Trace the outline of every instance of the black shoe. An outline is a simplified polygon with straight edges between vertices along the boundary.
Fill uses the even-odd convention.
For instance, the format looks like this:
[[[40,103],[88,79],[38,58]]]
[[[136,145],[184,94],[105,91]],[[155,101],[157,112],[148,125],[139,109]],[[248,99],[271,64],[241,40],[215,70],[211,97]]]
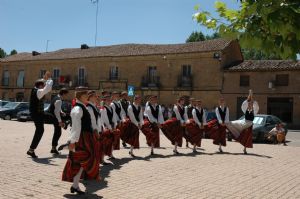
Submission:
[[[129,151],[129,155],[132,157],[136,157],[135,156],[133,153]]]
[[[177,151],[173,150],[174,155],[176,155],[181,154]]]
[[[107,159],[111,160],[115,160],[116,158],[113,156],[111,156]]]
[[[55,149],[53,149],[49,152],[55,155],[59,155],[60,153]]]
[[[31,156],[33,158],[38,158],[38,155],[37,157],[34,151],[29,151],[28,149],[27,154],[27,155]]]
[[[248,154],[245,148],[244,151],[243,149],[244,154]]]
[[[155,155],[153,151],[151,151],[150,155]]]
[[[127,148],[127,146],[125,142],[122,142],[122,146],[125,148]]]
[[[223,152],[222,148],[219,148],[219,152],[222,153],[223,153]]]
[[[82,191],[77,188],[77,189],[72,186],[71,185],[70,191],[71,193],[75,193],[75,191],[78,195],[82,195],[86,193]]]
[[[66,122],[63,128],[65,130],[67,130],[68,126],[70,123],[71,122]]]
[[[194,148],[193,153],[197,153],[197,150],[195,149]]]
[[[58,147],[58,151],[61,151],[62,150],[70,144],[68,143],[64,144],[63,144]]]
[[[104,161],[100,164],[105,165],[110,165],[110,163]]]

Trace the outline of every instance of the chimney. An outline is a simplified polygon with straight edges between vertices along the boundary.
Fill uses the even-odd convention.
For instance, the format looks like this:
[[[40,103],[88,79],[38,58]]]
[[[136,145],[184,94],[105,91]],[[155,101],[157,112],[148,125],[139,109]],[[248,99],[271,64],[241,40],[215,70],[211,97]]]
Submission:
[[[89,49],[89,46],[86,44],[82,44],[81,47],[81,49]]]

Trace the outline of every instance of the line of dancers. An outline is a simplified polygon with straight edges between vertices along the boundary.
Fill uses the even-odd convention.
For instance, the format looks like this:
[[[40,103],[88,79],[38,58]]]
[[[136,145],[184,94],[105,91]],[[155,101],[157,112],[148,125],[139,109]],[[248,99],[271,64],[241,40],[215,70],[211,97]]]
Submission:
[[[245,121],[229,121],[229,108],[225,105],[225,101],[223,97],[219,98],[219,106],[215,109],[217,120],[213,120],[207,123],[205,110],[203,109],[201,100],[191,99],[189,106],[184,106],[185,100],[183,97],[178,98],[173,108],[172,118],[165,121],[163,116],[162,109],[158,102],[158,97],[155,95],[150,96],[144,110],[141,105],[142,99],[140,95],[135,95],[132,103],[129,102],[127,92],[102,92],[101,98],[95,91],[90,91],[86,88],[80,87],[75,91],[76,102],[71,112],[72,126],[68,143],[69,151],[69,155],[62,176],[62,180],[73,183],[70,189],[71,193],[84,194],[79,187],[80,178],[100,180],[99,169],[100,164],[107,165],[103,158],[107,156],[111,159],[115,159],[113,152],[120,149],[120,144],[121,140],[125,143],[130,145],[129,155],[135,158],[134,149],[139,149],[139,138],[140,132],[145,135],[147,143],[150,148],[150,155],[154,155],[154,149],[160,147],[160,136],[159,131],[161,130],[174,147],[173,151],[174,155],[179,154],[178,147],[182,147],[183,139],[193,145],[193,153],[197,153],[197,146],[201,148],[201,142],[204,132],[209,132],[214,144],[218,145],[221,153],[223,152],[222,146],[226,146],[226,128],[232,132],[234,138],[244,146],[244,153],[247,154],[246,148],[252,148],[252,123],[254,116],[258,111],[258,103],[254,101],[252,91],[249,92],[248,99],[242,104],[242,109],[245,114]]]

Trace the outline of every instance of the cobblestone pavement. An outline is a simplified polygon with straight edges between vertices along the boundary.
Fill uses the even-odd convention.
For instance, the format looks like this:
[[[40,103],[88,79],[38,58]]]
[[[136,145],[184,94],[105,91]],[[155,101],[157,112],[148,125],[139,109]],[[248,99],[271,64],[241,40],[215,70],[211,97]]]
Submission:
[[[162,148],[156,150],[157,155],[153,157],[148,157],[150,150],[146,147],[144,135],[140,135],[141,149],[135,151],[136,158],[129,157],[128,150],[122,149],[114,153],[118,159],[113,161],[113,165],[101,167],[102,182],[83,182],[80,188],[86,187],[88,194],[80,197],[69,193],[70,183],[62,182],[61,175],[66,159],[67,150],[57,157],[51,157],[50,150],[53,128],[50,124],[45,126],[45,132],[41,142],[36,152],[40,159],[33,160],[25,154],[30,144],[35,126],[30,122],[24,123],[0,120],[0,147],[1,151],[0,162],[0,198],[37,198],[41,199],[48,198],[54,199],[59,198],[166,198],[261,198],[265,199],[284,198],[300,198],[300,148],[296,147],[261,144],[255,144],[253,149],[248,149],[249,155],[242,154],[242,148],[240,144],[229,141],[224,154],[220,154],[216,152],[217,147],[213,145],[211,140],[203,140],[202,147],[197,155],[191,154],[191,149],[182,148],[178,150],[183,154],[176,156],[172,155],[172,147],[165,137],[161,135],[161,142]],[[68,131],[64,131],[60,143],[64,143],[67,139]]]

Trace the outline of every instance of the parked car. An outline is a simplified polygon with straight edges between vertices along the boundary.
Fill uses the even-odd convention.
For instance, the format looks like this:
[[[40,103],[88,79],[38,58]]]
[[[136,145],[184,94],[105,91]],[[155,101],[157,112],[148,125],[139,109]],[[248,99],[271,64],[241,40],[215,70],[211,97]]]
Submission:
[[[29,103],[27,102],[8,102],[8,103],[4,105],[4,106],[0,108],[0,118],[7,120],[10,120],[14,118],[17,118],[17,113],[21,111],[29,109]]]
[[[277,123],[282,123],[286,135],[288,132],[287,125],[281,120],[277,117],[273,115],[257,114],[254,119],[253,124],[253,140],[257,142],[263,142],[267,141],[268,134],[270,131],[270,130],[274,128]],[[242,120],[244,119],[244,116],[243,116],[239,119]]]
[[[17,117],[18,121],[24,122],[29,121],[33,120],[32,119],[30,115],[30,113],[29,109],[25,110],[24,110],[17,113]],[[44,111],[47,111],[50,105],[51,104],[45,103],[44,106]]]
[[[0,109],[2,107],[10,101],[6,101],[0,100]]]

